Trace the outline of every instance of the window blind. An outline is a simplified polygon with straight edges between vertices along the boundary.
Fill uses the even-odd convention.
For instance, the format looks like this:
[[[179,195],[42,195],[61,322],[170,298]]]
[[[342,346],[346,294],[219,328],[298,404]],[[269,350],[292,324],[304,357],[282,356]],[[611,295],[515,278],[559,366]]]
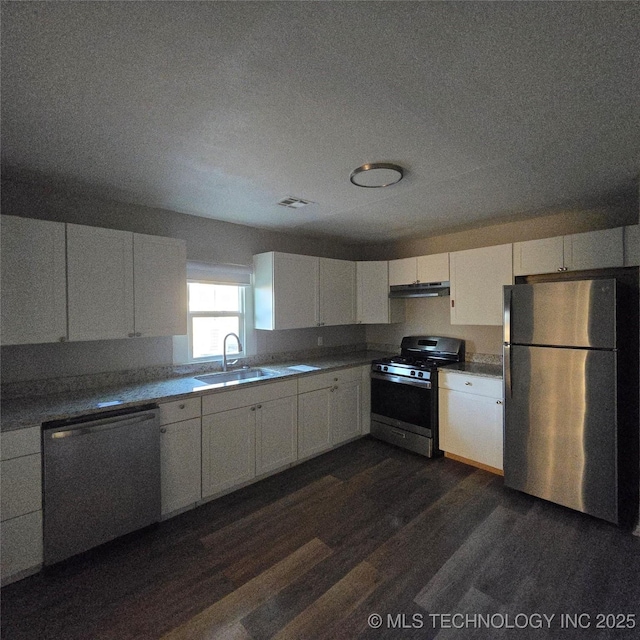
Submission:
[[[187,261],[187,279],[190,280],[220,284],[232,284],[240,286],[249,286],[251,283],[252,267],[245,265],[222,264]]]

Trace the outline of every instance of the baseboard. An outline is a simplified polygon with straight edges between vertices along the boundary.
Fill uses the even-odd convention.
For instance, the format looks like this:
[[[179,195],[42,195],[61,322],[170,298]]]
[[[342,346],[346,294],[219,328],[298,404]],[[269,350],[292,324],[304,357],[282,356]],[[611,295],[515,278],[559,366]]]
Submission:
[[[503,470],[494,467],[460,456],[451,453],[445,452],[445,457],[468,465],[473,466],[478,468],[500,476],[504,476]]]

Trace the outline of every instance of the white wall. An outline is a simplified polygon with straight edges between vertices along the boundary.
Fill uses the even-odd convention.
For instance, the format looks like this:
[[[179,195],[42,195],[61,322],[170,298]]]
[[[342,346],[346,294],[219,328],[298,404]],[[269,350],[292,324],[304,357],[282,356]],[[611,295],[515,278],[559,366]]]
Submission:
[[[474,353],[499,355],[502,351],[502,327],[494,326],[481,326],[451,325],[449,308],[450,302],[450,297],[408,299],[405,300],[405,323],[389,325],[374,325],[366,327],[366,335],[367,343],[397,345],[398,350],[403,335],[429,335],[453,337],[464,339],[467,356]]]

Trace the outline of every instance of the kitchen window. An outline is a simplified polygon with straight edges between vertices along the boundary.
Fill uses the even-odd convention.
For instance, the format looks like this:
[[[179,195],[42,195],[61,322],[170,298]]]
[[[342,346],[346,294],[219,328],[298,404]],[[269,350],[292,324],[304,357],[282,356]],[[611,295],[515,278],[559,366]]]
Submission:
[[[239,336],[241,342],[244,343],[244,287],[235,285],[188,281],[188,329],[189,351],[190,360],[195,361],[221,357],[223,352],[223,341],[225,336],[232,332]],[[228,340],[227,353],[231,355],[238,354],[237,340]]]
[[[251,270],[249,266],[212,264],[188,262],[187,266],[188,316],[188,335],[183,338],[177,337],[174,341],[174,362],[200,362],[222,359],[224,337],[231,332],[237,334],[244,347],[243,353],[238,353],[237,340],[227,340],[227,354],[232,357],[235,355],[246,356],[247,319],[251,312],[250,299]]]

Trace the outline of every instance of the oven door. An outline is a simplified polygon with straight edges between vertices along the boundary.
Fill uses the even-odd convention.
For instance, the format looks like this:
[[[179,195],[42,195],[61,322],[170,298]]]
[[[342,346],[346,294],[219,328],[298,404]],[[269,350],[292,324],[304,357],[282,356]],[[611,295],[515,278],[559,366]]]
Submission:
[[[437,435],[434,428],[437,423],[437,416],[436,395],[431,388],[431,382],[419,382],[411,380],[403,381],[398,377],[387,377],[381,374],[371,373],[371,407],[372,419],[427,437],[433,437]]]

